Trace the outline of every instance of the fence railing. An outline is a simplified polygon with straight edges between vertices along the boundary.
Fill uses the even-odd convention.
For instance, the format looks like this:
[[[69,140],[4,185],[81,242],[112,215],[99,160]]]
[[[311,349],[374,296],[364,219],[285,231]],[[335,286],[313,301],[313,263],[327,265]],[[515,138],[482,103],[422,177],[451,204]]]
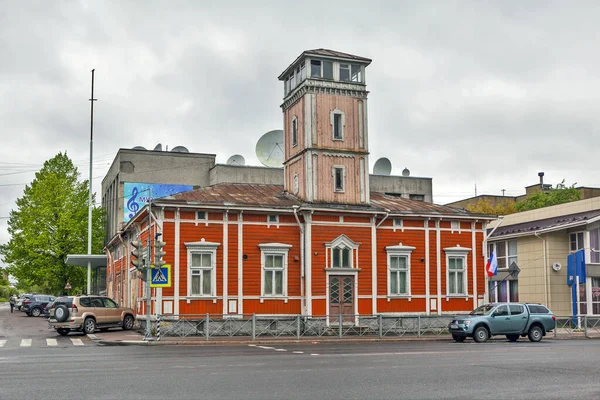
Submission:
[[[287,338],[291,339],[314,338],[347,338],[368,337],[372,338],[405,337],[436,337],[449,334],[447,327],[454,317],[450,315],[434,316],[409,316],[359,315],[292,316],[268,317],[251,314],[234,316],[228,315],[204,314],[200,315],[158,315],[154,322],[157,337],[200,337],[206,340],[231,337],[247,337],[257,340],[268,338]],[[556,328],[548,336],[557,338],[567,336],[600,337],[600,316],[556,316]]]

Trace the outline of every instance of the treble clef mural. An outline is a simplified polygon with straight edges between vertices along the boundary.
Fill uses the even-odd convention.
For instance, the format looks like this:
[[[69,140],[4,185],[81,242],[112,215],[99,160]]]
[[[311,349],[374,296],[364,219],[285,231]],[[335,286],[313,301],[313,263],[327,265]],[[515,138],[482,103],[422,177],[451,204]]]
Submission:
[[[137,201],[136,200],[137,194],[138,196],[138,191],[137,187],[133,187],[130,198],[127,202],[127,209],[128,209],[130,213],[128,215],[129,219],[130,219],[136,214],[140,207]]]

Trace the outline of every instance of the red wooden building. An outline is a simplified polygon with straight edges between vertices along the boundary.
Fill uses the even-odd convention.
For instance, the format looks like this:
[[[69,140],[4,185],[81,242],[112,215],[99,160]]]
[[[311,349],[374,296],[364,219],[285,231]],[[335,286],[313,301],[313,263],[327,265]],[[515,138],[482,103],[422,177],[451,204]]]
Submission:
[[[283,315],[307,315],[438,314],[469,310],[477,306],[486,291],[483,246],[485,225],[491,218],[452,208],[369,191],[367,101],[365,70],[372,60],[334,51],[320,49],[303,52],[279,77],[285,84],[283,108],[285,146],[284,185],[221,184],[154,200],[151,205],[139,213],[108,243],[109,265],[107,272],[109,294],[121,302],[136,307],[139,313],[145,313],[143,284],[130,264],[131,240],[152,238],[159,232],[166,243],[164,259],[172,266],[172,287],[152,289],[152,312],[164,314]]]

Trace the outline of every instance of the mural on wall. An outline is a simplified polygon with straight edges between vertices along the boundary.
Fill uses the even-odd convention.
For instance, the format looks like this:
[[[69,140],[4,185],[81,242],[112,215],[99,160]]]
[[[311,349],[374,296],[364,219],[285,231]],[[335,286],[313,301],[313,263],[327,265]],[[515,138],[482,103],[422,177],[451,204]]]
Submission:
[[[193,190],[193,186],[189,185],[165,184],[142,183],[126,182],[124,184],[124,216],[123,221],[127,222],[142,208],[146,205],[148,201],[159,198],[187,191]]]

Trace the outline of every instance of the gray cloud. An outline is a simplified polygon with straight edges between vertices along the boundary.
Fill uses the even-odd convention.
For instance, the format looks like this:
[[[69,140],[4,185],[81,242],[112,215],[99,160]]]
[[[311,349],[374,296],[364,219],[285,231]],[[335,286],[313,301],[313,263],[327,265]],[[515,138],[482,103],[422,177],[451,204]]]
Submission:
[[[407,166],[413,175],[434,177],[434,199],[441,203],[473,195],[475,183],[479,193],[518,194],[537,180],[537,171],[546,171],[546,182],[600,186],[599,173],[593,142],[598,137],[600,84],[596,41],[600,6],[597,2],[506,1],[498,2],[447,1],[414,2],[404,1],[310,1],[296,4],[278,1],[225,1],[219,2],[165,1],[39,2],[4,2],[0,8],[0,127],[4,141],[0,151],[0,217],[7,216],[23,187],[1,185],[31,182],[34,172],[6,175],[10,163],[40,165],[60,151],[67,151],[88,179],[90,69],[96,68],[94,159],[94,190],[99,191],[101,180],[118,148],[142,145],[150,149],[159,142],[170,147],[184,145],[194,152],[215,153],[220,163],[236,152],[245,156],[249,164],[258,164],[253,147],[262,133],[281,127],[282,84],[275,79],[305,48],[331,48],[372,58],[374,63],[367,69],[371,163],[383,155],[391,159],[395,175]],[[0,243],[7,240],[6,219],[0,219]]]

